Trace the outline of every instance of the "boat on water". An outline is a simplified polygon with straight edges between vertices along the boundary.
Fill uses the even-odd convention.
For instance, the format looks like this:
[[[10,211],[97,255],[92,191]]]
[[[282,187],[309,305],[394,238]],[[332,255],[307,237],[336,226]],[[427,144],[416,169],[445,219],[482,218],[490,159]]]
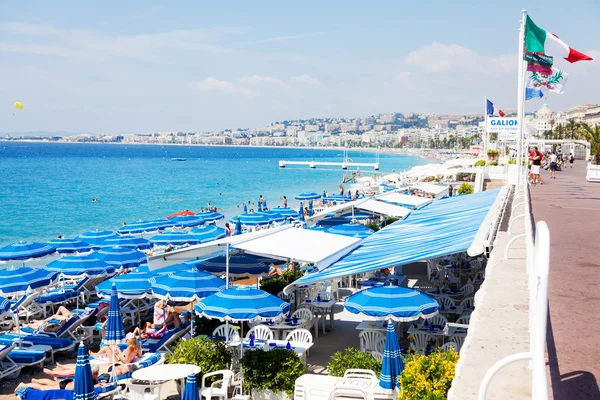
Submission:
[[[171,158],[171,161],[186,161],[186,158]]]

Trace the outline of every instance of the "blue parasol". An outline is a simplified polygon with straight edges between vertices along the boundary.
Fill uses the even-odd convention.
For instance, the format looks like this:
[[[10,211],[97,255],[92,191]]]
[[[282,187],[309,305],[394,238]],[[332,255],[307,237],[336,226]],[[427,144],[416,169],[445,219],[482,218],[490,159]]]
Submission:
[[[262,213],[244,213],[231,219],[230,222],[235,223],[239,217],[241,224],[249,226],[267,225],[274,221],[268,216]]]
[[[231,255],[229,258],[229,275],[237,277],[252,276],[260,276],[268,274],[270,269],[268,265],[258,260],[256,256],[244,254],[245,255]],[[202,261],[197,266],[204,271],[215,274],[222,274],[226,273],[227,256],[219,256]]]
[[[310,218],[313,214],[313,201],[311,201],[313,200],[309,201],[308,214],[308,215]]]
[[[199,243],[204,243],[223,238],[227,236],[227,232],[225,228],[214,225],[205,225],[194,228],[189,231],[189,234],[197,239]]]
[[[298,213],[298,220],[303,222],[305,221],[304,214],[303,204],[301,201],[300,206]]]
[[[297,218],[298,216],[298,212],[290,208],[282,208],[278,207],[269,210],[270,213],[276,213],[286,218],[290,217],[293,218]]]
[[[216,212],[209,211],[207,212],[201,212],[196,214],[196,218],[197,217],[201,218],[207,222],[213,222],[224,218],[224,215],[220,213]]]
[[[199,392],[196,380],[196,374],[189,374],[186,380],[183,395],[181,400],[200,400]]]
[[[123,267],[124,268],[134,268],[145,262],[147,258],[146,254],[135,249],[119,247],[120,246],[114,246],[116,247],[104,248],[90,255],[91,256],[99,259],[117,268]]]
[[[47,244],[22,241],[17,242],[17,243],[0,248],[0,261],[19,260],[25,260],[42,257],[55,252],[55,248]]]
[[[366,226],[361,224],[347,223],[349,224],[342,224],[333,226],[327,229],[327,232],[340,235],[359,238],[363,239],[369,236],[375,232]]]
[[[89,244],[94,248],[98,248],[102,246],[105,240],[119,237],[116,233],[110,231],[106,231],[94,230],[96,231],[91,231],[81,234],[75,238]]]
[[[50,285],[58,277],[58,273],[50,271],[45,268],[15,267],[11,266],[11,267],[0,269],[0,294],[5,296],[12,295],[17,295]]]
[[[401,376],[404,367],[399,344],[395,329],[392,322],[388,321],[386,333],[386,340],[385,344],[379,385],[385,389],[392,390],[400,387],[399,377]]]
[[[181,215],[183,216],[179,216],[171,218],[170,221],[172,221],[184,227],[192,227],[202,225],[205,221],[204,219],[199,217],[195,215],[194,216],[186,215]]]
[[[197,268],[192,268],[186,271],[181,271],[155,277],[150,280],[152,287],[153,295],[158,298],[167,300],[191,302],[208,296],[220,290],[225,287],[225,281],[211,274],[202,271]]]
[[[125,235],[121,235],[117,237],[104,240],[104,241],[101,247],[112,247],[117,246],[125,248],[131,248],[135,249],[144,250],[149,249],[153,247],[152,243],[148,240],[143,238],[127,234]]]
[[[241,223],[239,218],[237,218],[237,220],[235,224],[235,228],[234,235],[240,235],[242,234],[242,230]]]
[[[154,245],[160,246],[164,246],[170,244],[174,245],[195,244],[202,243],[200,237],[186,232],[168,232],[166,233],[162,233],[154,236],[149,239]]]
[[[58,253],[62,254],[66,254],[78,252],[88,252],[91,250],[91,246],[87,243],[76,239],[63,238],[59,239],[53,239],[47,242],[47,244],[55,248]]]
[[[117,276],[109,280],[103,282],[96,286],[97,295],[104,298],[110,297],[112,294],[112,289],[115,285],[119,298],[130,299],[137,299],[151,296],[152,291],[150,279],[155,277],[158,274],[154,272],[139,272],[133,271],[133,272]]]
[[[318,194],[313,192],[304,192],[306,193],[302,193],[296,196],[295,199],[303,201],[306,200],[313,200],[321,198],[321,195]]]
[[[97,400],[97,395],[95,391],[93,376],[88,357],[88,353],[85,345],[81,342],[78,349],[76,365],[74,377],[74,387],[73,400]]]
[[[115,267],[95,257],[96,253],[93,254],[85,256],[74,255],[65,257],[51,262],[46,266],[47,270],[62,274],[62,275],[74,278],[79,277],[83,277],[96,278],[114,274]]]

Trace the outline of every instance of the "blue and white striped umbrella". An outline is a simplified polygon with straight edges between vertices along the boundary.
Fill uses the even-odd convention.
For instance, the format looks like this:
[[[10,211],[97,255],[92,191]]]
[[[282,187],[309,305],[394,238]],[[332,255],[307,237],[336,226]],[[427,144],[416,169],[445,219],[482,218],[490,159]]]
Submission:
[[[224,280],[195,268],[185,271],[175,272],[150,279],[152,287],[153,295],[158,298],[167,300],[191,302],[208,296],[224,288],[226,284]]]
[[[313,215],[313,202],[311,199],[309,202],[308,211],[308,215],[309,217]]]
[[[351,197],[338,194],[332,194],[323,199],[323,201],[325,201],[346,202],[351,201]]]
[[[270,211],[262,211],[257,213],[265,216],[270,219],[274,222],[282,222],[286,220],[286,217],[278,213]]]
[[[195,215],[192,216],[188,215],[181,215],[183,216],[179,216],[171,218],[170,221],[172,221],[179,225],[183,226],[184,227],[193,227],[201,225],[206,221],[202,218]]]
[[[196,214],[196,218],[197,217],[201,218],[207,222],[211,222],[219,220],[224,218],[224,215],[220,213],[216,212],[209,211],[207,212],[201,212]]]
[[[261,212],[262,210],[262,203],[259,201],[257,205],[258,205],[258,212]]]
[[[290,208],[281,208],[277,207],[279,208],[274,208],[269,210],[269,212],[276,213],[281,215],[287,218],[287,217],[296,218],[298,217],[298,212]]]
[[[94,381],[92,372],[88,357],[88,352],[85,345],[81,342],[78,349],[74,380],[74,387],[73,400],[96,400],[97,396],[94,385]]]
[[[189,374],[186,379],[186,383],[184,389],[183,395],[181,400],[200,400],[199,392],[196,380],[196,374]]]
[[[60,273],[64,276],[75,277],[84,277],[95,278],[114,274],[115,270],[115,267],[95,257],[96,253],[85,256],[74,255],[65,257],[51,262],[45,267],[50,271]]]
[[[270,269],[268,265],[258,260],[255,256],[245,254],[243,255],[233,255],[229,257],[229,275],[234,277],[255,276],[267,275]],[[198,267],[204,271],[214,274],[222,274],[226,273],[226,256],[218,256],[198,263]]]
[[[401,376],[404,366],[401,354],[401,351],[395,329],[392,322],[388,321],[386,333],[386,340],[385,344],[379,385],[384,389],[392,390],[400,387],[399,377]]]
[[[155,277],[157,274],[153,272],[139,272],[133,271],[133,272],[117,276],[109,280],[103,282],[96,286],[96,291],[99,297],[107,298],[112,295],[113,283],[116,287],[119,298],[134,299],[149,297],[152,295],[152,287],[150,281],[150,279]]]
[[[5,313],[10,310],[12,304],[11,304],[10,300],[7,299],[3,297],[0,297],[0,316],[1,316]]]
[[[235,223],[235,228],[234,235],[241,235],[242,233],[241,221],[238,217]]]
[[[327,229],[327,233],[331,233],[346,236],[359,238],[363,239],[369,236],[375,232],[366,226],[361,224],[355,224],[351,223],[349,224],[342,224],[333,226]]]
[[[237,220],[239,218],[242,225],[250,226],[265,225],[269,224],[274,221],[269,217],[261,213],[246,213],[238,215],[230,220],[231,223],[235,223]]]
[[[102,246],[105,240],[115,238],[119,236],[115,233],[110,231],[104,231],[97,230],[93,231],[85,232],[75,238],[91,245],[93,249],[99,248]]]
[[[166,219],[157,219],[153,220],[141,220],[131,223],[126,224],[117,231],[122,234],[132,234],[134,235],[147,233],[152,232],[160,231],[178,226],[182,226],[177,223],[173,221]]]
[[[290,305],[278,297],[261,290],[255,288],[234,286],[234,287],[218,292],[201,300],[195,305],[194,310],[201,316],[231,321],[244,321],[254,319],[258,317],[267,318],[274,318],[282,314],[289,312]]]
[[[245,202],[244,203],[243,212],[246,213],[248,212],[247,206]]]
[[[125,248],[130,248],[134,249],[143,250],[149,249],[153,247],[152,243],[148,240],[143,238],[126,234],[128,235],[121,235],[117,237],[105,240],[101,247],[113,247],[117,246]]]
[[[365,315],[379,318],[392,319],[399,321],[412,321],[421,318],[429,318],[437,314],[439,309],[439,305],[437,301],[423,292],[405,287],[393,286],[385,286],[362,290],[356,293],[347,298],[344,304],[345,308],[352,313],[357,314],[361,313]]]
[[[296,196],[295,199],[303,201],[306,200],[313,200],[321,198],[321,195],[318,194],[313,192],[304,192],[306,193],[302,193]]]
[[[194,228],[189,231],[189,234],[197,238],[199,243],[204,243],[219,239],[226,237],[227,233],[225,228],[214,225],[205,225]]]
[[[115,285],[113,282],[108,314],[108,318],[106,324],[104,343],[109,345],[116,344],[120,344],[125,342],[126,338],[117,290]]]
[[[0,294],[4,295],[4,296],[15,295],[30,291],[50,285],[57,279],[58,273],[49,270],[45,268],[15,267],[11,266],[11,267],[0,269]]]
[[[149,239],[154,245],[160,246],[164,246],[169,244],[176,245],[193,244],[197,244],[201,242],[201,238],[191,233],[185,232],[166,232],[154,236]]]
[[[17,242],[17,243],[0,248],[0,261],[19,260],[25,260],[42,257],[55,252],[55,248],[49,244],[21,241]]]
[[[104,248],[90,255],[91,256],[99,259],[117,268],[123,267],[124,268],[135,268],[147,260],[146,254],[135,249],[119,247],[119,246],[108,248]]]
[[[91,246],[87,243],[76,239],[63,238],[61,239],[53,239],[47,242],[47,244],[55,248],[58,253],[63,254],[88,252],[91,250]]]

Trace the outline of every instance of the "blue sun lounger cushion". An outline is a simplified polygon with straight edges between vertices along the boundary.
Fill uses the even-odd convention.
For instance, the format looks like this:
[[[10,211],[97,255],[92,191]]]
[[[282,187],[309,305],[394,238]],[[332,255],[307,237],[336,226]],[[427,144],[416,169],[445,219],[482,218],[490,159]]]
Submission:
[[[44,345],[52,347],[53,351],[58,351],[71,348],[74,344],[74,340],[65,338],[56,338],[43,335],[21,335],[21,338],[23,341],[33,343],[33,345]],[[0,335],[0,344],[5,345],[10,345],[15,342],[19,340],[19,335],[15,333],[8,332]]]
[[[29,350],[26,348],[14,348],[8,355],[8,357],[18,364],[29,365],[36,364],[42,362],[46,357],[46,352],[42,350]]]
[[[27,387],[18,390],[16,393],[21,400],[74,400],[74,391],[70,390],[39,390]],[[97,395],[113,391],[117,389],[117,383],[94,388]]]

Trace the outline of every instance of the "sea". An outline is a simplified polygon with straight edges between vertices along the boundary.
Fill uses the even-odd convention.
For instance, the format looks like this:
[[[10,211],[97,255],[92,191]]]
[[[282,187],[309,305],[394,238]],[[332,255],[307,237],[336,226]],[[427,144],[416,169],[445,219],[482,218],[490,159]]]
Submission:
[[[117,230],[123,223],[146,219],[162,218],[181,210],[197,211],[211,202],[227,217],[221,223],[242,212],[240,205],[249,201],[257,203],[260,194],[266,199],[269,209],[283,205],[283,195],[287,196],[289,206],[296,208],[300,203],[293,198],[303,192],[337,191],[345,172],[339,167],[325,167],[291,166],[279,168],[279,160],[318,161],[343,161],[343,150],[215,146],[97,144],[44,143],[32,142],[0,142],[0,247],[20,240],[35,241],[47,241],[58,236],[73,237],[90,230]],[[399,172],[428,162],[420,157],[392,154],[380,154],[380,174],[393,171]],[[375,153],[349,150],[348,156],[355,162],[375,162]],[[372,169],[362,168],[364,174],[375,173]],[[187,161],[172,161],[183,157]]]

